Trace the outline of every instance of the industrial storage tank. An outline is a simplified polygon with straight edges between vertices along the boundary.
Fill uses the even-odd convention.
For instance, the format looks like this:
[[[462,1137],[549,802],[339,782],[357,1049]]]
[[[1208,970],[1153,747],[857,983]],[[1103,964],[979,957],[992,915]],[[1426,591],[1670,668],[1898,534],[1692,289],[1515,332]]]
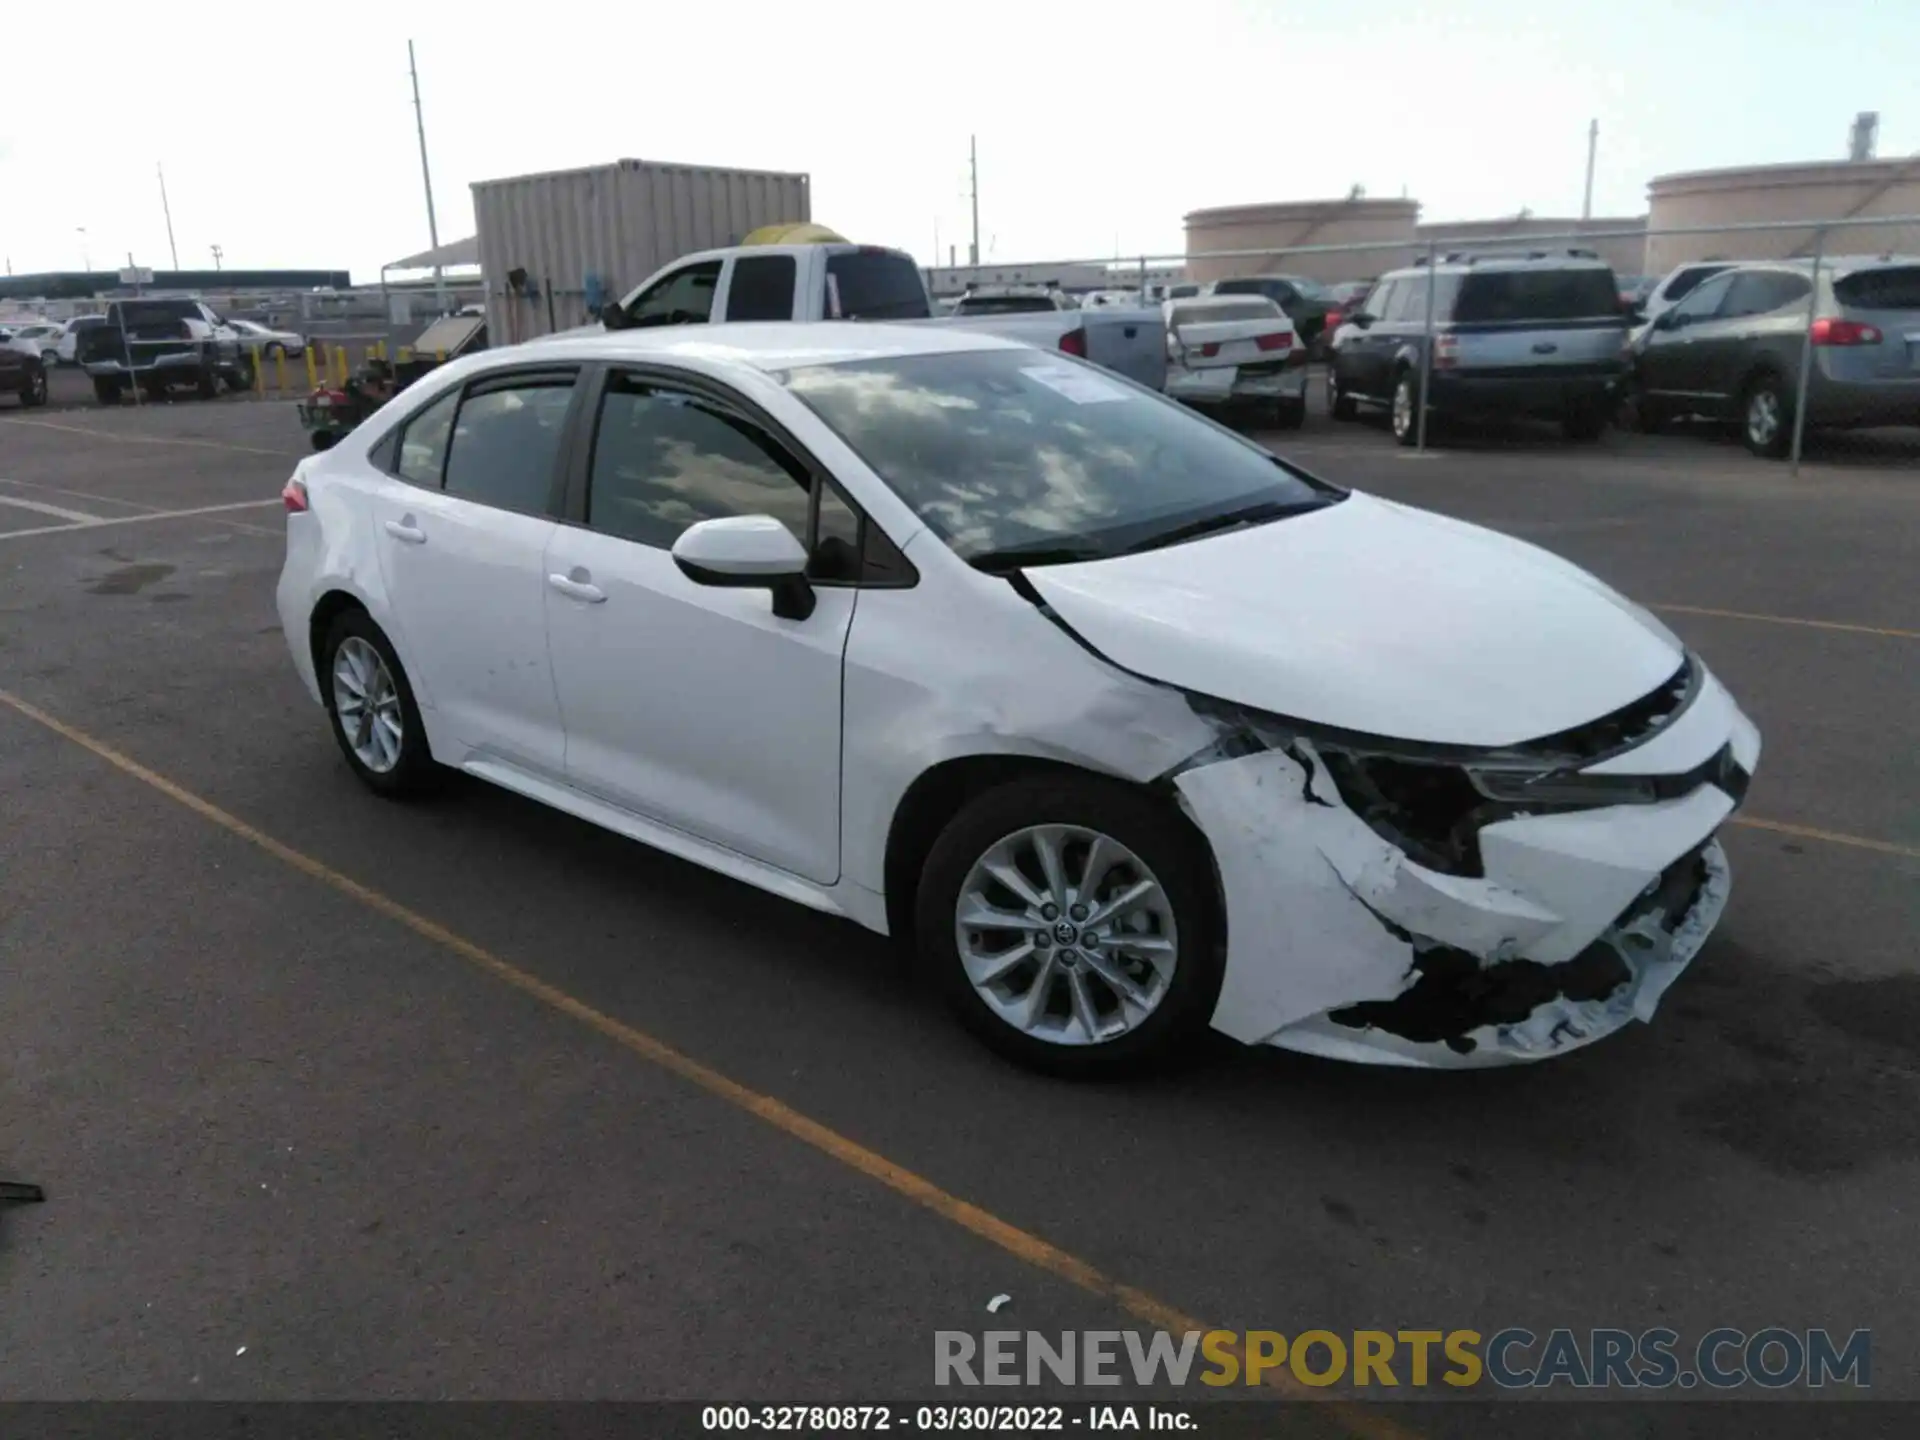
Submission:
[[[602,305],[616,300],[645,278],[681,254],[738,243],[761,226],[811,221],[808,174],[718,168],[625,159],[606,165],[473,183],[472,192],[491,343],[500,345],[589,323]]]
[[[1646,274],[1647,216],[1581,219],[1524,214],[1503,219],[1423,224],[1417,227],[1417,238],[1423,245],[1437,243],[1444,254],[1447,249],[1488,250],[1584,248],[1594,250],[1620,277]]]
[[[1678,264],[1707,259],[1774,259],[1811,254],[1819,227],[1810,224],[1772,231],[1661,235],[1662,229],[1768,222],[1920,215],[1920,156],[1897,159],[1790,163],[1672,174],[1654,178],[1649,187],[1650,213],[1647,265],[1650,273],[1664,273]],[[1920,252],[1920,226],[1858,226],[1831,232],[1824,246],[1827,253]]]
[[[1412,261],[1418,204],[1410,199],[1346,199],[1274,203],[1195,210],[1185,216],[1188,277],[1201,282],[1266,273],[1289,273],[1328,282],[1369,278]],[[1366,245],[1367,250],[1291,253],[1297,246]],[[1253,251],[1262,253],[1229,259],[1203,258],[1211,251]]]

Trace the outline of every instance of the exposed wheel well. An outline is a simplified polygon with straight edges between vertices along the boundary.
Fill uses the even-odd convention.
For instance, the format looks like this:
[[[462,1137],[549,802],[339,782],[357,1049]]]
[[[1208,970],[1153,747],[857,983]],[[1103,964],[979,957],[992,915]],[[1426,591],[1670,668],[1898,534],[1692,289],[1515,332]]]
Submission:
[[[365,610],[365,606],[355,597],[343,591],[328,591],[317,603],[310,618],[309,629],[309,646],[316,676],[320,674],[322,666],[321,646],[339,615],[352,610]]]
[[[1122,786],[1129,782],[1072,764],[1034,757],[982,755],[957,758],[932,767],[913,782],[896,809],[889,832],[884,868],[884,883],[889,933],[904,942],[914,934],[914,910],[919,877],[933,844],[948,822],[974,797],[1003,784],[1020,779],[1036,780],[1065,776],[1095,779]],[[1168,804],[1174,823],[1184,822],[1213,868],[1211,851],[1197,827],[1175,806]]]

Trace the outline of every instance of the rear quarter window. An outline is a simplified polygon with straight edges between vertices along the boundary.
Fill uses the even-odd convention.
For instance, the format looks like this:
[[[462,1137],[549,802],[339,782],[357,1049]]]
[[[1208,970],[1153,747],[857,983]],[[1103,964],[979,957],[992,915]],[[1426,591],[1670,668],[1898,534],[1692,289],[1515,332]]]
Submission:
[[[1461,322],[1513,322],[1554,321],[1619,316],[1619,293],[1611,270],[1587,268],[1560,270],[1520,270],[1471,272],[1463,277],[1453,318]]]
[[[1920,266],[1903,266],[1855,272],[1836,281],[1833,288],[1837,301],[1848,307],[1873,310],[1920,310]]]

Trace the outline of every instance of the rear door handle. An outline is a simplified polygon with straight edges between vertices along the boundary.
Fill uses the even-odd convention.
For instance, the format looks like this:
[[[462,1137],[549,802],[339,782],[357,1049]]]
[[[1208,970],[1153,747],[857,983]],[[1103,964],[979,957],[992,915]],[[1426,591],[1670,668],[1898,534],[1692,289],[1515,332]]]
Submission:
[[[427,537],[425,532],[411,523],[412,516],[400,521],[386,520],[384,528],[389,535],[405,543],[415,545],[425,544]]]
[[[604,603],[607,598],[606,593],[586,579],[551,572],[548,577],[548,583],[555,590],[573,599],[592,604]],[[584,577],[587,572],[577,569],[574,575]]]

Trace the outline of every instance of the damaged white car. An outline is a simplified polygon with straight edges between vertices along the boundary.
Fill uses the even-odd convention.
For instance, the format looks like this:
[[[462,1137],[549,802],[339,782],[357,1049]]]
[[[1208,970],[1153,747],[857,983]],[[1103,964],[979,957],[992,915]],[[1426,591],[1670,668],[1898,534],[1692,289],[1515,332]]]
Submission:
[[[331,450],[302,461],[285,490],[289,546],[277,597],[293,660],[356,774],[381,794],[404,794],[451,766],[807,905],[904,938],[973,1030],[1016,1060],[1065,1073],[1110,1073],[1159,1059],[1206,1031],[1338,1058],[1426,1066],[1479,1066],[1563,1054],[1650,1014],[1722,913],[1729,873],[1714,834],[1746,792],[1760,739],[1727,692],[1658,620],[1575,567],[1523,542],[1322,483],[1175,403],[1073,359],[943,327],[792,323],[613,332],[483,353],[434,371]]]

